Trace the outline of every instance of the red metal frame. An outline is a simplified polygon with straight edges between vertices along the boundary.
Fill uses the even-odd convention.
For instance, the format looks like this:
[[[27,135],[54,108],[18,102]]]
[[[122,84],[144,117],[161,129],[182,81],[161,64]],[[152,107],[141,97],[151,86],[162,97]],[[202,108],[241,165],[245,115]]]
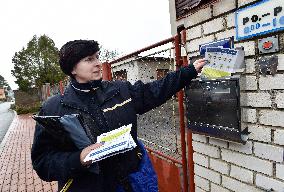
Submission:
[[[189,191],[191,192],[195,192],[194,174],[194,169],[193,154],[192,137],[192,131],[189,129],[187,129],[187,141],[188,157],[187,157],[189,173]],[[183,30],[182,33],[182,42],[186,47],[186,30]],[[187,66],[188,65],[188,61],[187,56],[184,56],[182,57],[183,61],[183,66]]]
[[[152,153],[157,154],[157,155],[170,160],[175,163],[178,164],[182,165],[182,162],[178,160],[166,155],[159,151],[156,151],[147,147],[145,147],[148,151]]]
[[[181,139],[182,157],[183,178],[184,190],[186,192],[188,192],[188,186],[187,167],[186,151],[185,132],[184,113],[183,99],[184,95],[184,94],[182,90],[178,92],[178,97],[179,111],[180,125]],[[177,70],[181,67],[182,67],[181,48],[181,40],[180,35],[176,35],[175,38],[175,55]]]

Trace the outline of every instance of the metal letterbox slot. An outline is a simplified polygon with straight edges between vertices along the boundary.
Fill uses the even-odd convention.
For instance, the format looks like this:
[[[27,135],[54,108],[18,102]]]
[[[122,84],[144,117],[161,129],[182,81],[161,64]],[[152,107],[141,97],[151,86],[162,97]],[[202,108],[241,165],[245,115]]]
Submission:
[[[239,79],[226,79],[194,81],[185,89],[186,97],[186,104],[188,123],[188,128],[192,130],[193,132],[232,141],[241,143],[245,143],[244,136],[245,132],[241,131],[240,116],[240,100]]]

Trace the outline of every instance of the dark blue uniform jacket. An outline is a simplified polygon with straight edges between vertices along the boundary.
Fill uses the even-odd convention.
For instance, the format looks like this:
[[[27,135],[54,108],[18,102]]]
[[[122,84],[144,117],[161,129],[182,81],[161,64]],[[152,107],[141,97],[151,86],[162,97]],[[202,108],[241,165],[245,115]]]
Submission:
[[[100,134],[120,127],[132,123],[132,127],[131,134],[137,143],[137,114],[142,114],[164,103],[169,99],[177,92],[189,84],[191,80],[197,76],[194,66],[190,65],[177,71],[168,73],[163,79],[147,83],[138,81],[133,85],[125,81],[102,81],[101,87],[92,92],[82,96],[70,85],[67,87],[63,96],[56,95],[48,99],[43,105],[39,115],[52,115],[79,114],[83,116],[85,124],[89,132],[87,134],[92,142],[96,143],[96,137]],[[98,163],[99,171],[95,173],[89,170],[90,168],[83,167],[80,162],[80,156],[81,150],[77,148],[68,135],[60,132],[57,136],[50,133],[37,123],[31,155],[33,167],[41,179],[48,181],[58,181],[59,190],[63,188],[70,177],[74,180],[67,191],[81,191],[108,192],[117,191],[118,187],[121,183],[120,179],[125,176],[138,171],[139,163],[138,150],[129,151],[103,160]]]

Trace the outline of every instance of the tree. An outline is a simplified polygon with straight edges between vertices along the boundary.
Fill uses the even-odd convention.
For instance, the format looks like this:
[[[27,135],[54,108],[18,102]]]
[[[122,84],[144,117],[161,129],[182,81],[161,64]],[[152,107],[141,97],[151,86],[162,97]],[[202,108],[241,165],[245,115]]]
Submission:
[[[11,88],[3,76],[0,75],[0,89],[6,88],[7,90],[11,90]]]
[[[6,99],[8,95],[8,91],[12,90],[11,89],[11,88],[3,76],[0,75],[0,89],[4,89]]]
[[[102,62],[112,60],[116,58],[117,56],[121,54],[118,50],[110,50],[103,48],[105,47],[100,46],[100,59]]]
[[[14,70],[12,70],[12,75],[16,78],[16,82],[18,85],[20,90],[26,91],[30,88],[35,87],[41,87],[43,84],[48,83],[52,84],[57,83],[65,77],[64,73],[60,69],[58,61],[59,60],[58,55],[58,48],[55,47],[55,44],[52,39],[45,35],[43,35],[38,38],[37,36],[33,36],[33,37],[27,44],[26,49],[24,46],[21,51],[15,53],[11,61],[14,63]]]

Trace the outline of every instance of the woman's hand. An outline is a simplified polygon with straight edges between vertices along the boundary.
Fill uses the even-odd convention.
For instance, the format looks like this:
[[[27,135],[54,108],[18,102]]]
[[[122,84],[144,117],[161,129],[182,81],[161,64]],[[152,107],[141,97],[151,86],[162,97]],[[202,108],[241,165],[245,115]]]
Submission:
[[[198,74],[199,73],[200,73],[203,67],[206,63],[206,60],[204,59],[200,59],[196,60],[193,64]]]
[[[87,166],[91,164],[93,162],[91,161],[84,162],[85,157],[93,150],[100,147],[101,146],[103,145],[100,143],[96,143],[94,144],[93,144],[83,149],[80,155],[80,161],[83,166]]]

